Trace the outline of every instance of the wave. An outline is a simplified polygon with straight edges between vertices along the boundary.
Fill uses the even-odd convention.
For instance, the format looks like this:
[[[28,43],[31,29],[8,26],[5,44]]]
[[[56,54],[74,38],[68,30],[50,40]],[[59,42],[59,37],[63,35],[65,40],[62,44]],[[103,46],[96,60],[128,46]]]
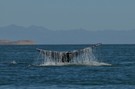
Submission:
[[[60,62],[62,63],[51,62],[47,62],[36,65],[34,66],[111,66],[112,64],[107,63],[103,62],[91,61],[93,62],[86,63],[80,64],[82,63],[64,63]]]

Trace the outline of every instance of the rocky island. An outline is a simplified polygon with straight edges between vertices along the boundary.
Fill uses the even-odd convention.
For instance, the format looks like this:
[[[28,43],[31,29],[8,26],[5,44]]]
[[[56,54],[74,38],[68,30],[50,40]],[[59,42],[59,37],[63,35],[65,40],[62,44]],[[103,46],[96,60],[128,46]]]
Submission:
[[[0,40],[0,45],[33,45],[35,43],[31,40],[19,40],[15,41],[5,40]]]

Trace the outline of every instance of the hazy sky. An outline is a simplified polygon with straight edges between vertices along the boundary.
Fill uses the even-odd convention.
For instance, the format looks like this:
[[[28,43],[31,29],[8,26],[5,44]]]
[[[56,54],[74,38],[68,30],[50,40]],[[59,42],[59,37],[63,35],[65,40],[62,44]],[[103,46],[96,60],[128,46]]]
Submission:
[[[50,29],[54,30],[71,29],[83,28],[89,30],[100,30],[109,29],[122,30],[135,29],[135,0],[0,0],[0,26],[8,26],[6,25],[14,24],[22,26],[28,26],[32,25],[43,26]]]

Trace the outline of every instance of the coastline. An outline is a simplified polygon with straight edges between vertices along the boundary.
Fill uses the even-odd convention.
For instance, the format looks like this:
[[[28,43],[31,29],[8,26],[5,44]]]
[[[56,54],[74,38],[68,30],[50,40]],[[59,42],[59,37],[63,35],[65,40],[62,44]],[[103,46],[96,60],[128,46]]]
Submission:
[[[36,43],[34,41],[30,40],[19,40],[15,41],[5,40],[0,40],[0,45],[34,45]]]

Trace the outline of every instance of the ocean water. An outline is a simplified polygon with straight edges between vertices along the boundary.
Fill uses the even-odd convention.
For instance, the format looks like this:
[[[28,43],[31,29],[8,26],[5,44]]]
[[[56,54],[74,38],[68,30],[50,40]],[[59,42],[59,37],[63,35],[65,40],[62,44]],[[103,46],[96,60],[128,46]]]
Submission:
[[[56,66],[58,65],[43,66],[33,65],[36,61],[39,56],[39,52],[35,50],[37,48],[49,50],[62,51],[67,51],[80,49],[91,46],[92,45],[40,45],[18,46],[14,45],[10,46],[6,45],[2,45],[1,47],[0,45],[0,89],[135,89],[135,45],[101,45],[95,48],[93,48],[93,55],[96,57],[93,60],[94,65],[68,65]],[[103,65],[105,64],[110,64],[108,65]]]

